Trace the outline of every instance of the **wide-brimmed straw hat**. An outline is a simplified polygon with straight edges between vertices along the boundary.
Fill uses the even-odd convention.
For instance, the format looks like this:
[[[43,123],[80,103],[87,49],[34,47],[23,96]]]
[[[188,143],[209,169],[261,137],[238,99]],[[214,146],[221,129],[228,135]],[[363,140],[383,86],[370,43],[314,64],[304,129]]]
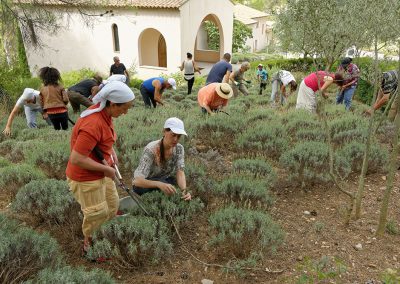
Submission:
[[[231,87],[228,83],[219,83],[216,87],[216,91],[218,95],[222,98],[227,99],[231,98],[233,95],[233,91]]]

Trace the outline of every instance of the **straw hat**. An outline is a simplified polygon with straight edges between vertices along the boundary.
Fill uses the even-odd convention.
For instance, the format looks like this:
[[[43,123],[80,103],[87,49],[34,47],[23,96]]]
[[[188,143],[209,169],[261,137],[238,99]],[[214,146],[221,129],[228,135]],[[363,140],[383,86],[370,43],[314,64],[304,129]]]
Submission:
[[[216,87],[216,91],[218,95],[222,98],[227,99],[231,98],[233,95],[233,91],[231,87],[228,83],[219,83]]]

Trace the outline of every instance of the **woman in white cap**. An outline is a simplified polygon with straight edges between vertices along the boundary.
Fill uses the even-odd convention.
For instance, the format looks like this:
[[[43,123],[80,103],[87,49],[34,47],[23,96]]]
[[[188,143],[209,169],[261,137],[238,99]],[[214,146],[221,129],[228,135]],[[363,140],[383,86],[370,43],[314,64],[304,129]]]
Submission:
[[[104,86],[97,95],[93,98],[94,105],[82,112],[81,117],[76,123],[72,131],[70,147],[71,152],[66,171],[67,180],[71,191],[80,205],[84,217],[82,227],[84,238],[83,254],[85,255],[91,244],[91,237],[94,231],[98,228],[106,221],[114,217],[117,211],[119,204],[119,199],[116,187],[113,181],[115,177],[115,170],[112,166],[117,160],[113,147],[117,137],[113,125],[113,119],[125,114],[132,107],[135,96],[130,88],[124,83],[117,81],[113,81]],[[102,152],[109,165],[104,165],[96,156],[93,151],[95,147]]]
[[[207,85],[199,90],[198,95],[198,102],[201,108],[203,113],[207,113],[211,115],[215,112],[223,109],[227,105],[228,101],[233,95],[233,91],[231,87],[228,83],[212,83]]]
[[[163,131],[163,137],[159,140],[150,142],[145,148],[139,164],[134,172],[133,183],[133,190],[139,195],[156,190],[160,190],[167,195],[171,195],[176,193],[175,185],[182,190],[182,199],[187,200],[191,200],[191,194],[186,191],[186,180],[184,170],[184,149],[182,145],[178,143],[182,135],[187,136],[184,127],[184,123],[175,116],[166,120]]]
[[[3,132],[4,135],[9,136],[11,135],[11,127],[14,119],[22,107],[24,108],[26,118],[27,122],[27,126],[30,128],[37,128],[36,117],[36,113],[43,113],[43,111],[40,104],[39,91],[29,88],[25,88],[23,93],[17,101],[15,105],[8,118],[7,123]],[[45,119],[50,126],[51,122],[49,118]]]

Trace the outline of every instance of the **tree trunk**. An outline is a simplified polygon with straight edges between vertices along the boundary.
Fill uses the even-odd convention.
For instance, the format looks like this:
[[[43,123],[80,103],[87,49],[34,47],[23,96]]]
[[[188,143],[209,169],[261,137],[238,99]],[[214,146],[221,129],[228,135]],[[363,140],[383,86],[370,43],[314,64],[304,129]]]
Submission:
[[[369,121],[367,139],[365,143],[365,150],[363,158],[363,162],[361,172],[359,179],[358,190],[356,196],[355,211],[355,215],[354,217],[356,220],[360,218],[361,214],[361,205],[365,187],[365,178],[368,168],[369,159],[369,155],[371,144],[371,139],[374,134],[373,127],[374,115],[373,111]],[[378,90],[378,53],[377,44],[378,39],[376,34],[374,40],[375,44],[375,50],[374,73],[375,80],[374,85],[374,93],[371,106],[371,109],[376,99],[376,95]]]
[[[397,104],[397,110],[396,117],[394,122],[395,126],[395,135],[392,140],[393,149],[390,158],[389,168],[389,172],[387,180],[386,190],[385,190],[382,202],[380,214],[378,227],[376,233],[377,236],[380,236],[384,234],[386,226],[387,217],[390,198],[393,187],[394,180],[397,167],[396,163],[399,152],[399,148],[398,141],[399,143],[400,121],[400,117],[399,113],[400,109],[400,104]],[[400,41],[398,42],[399,52],[400,57]],[[398,71],[400,75],[400,60],[399,62]],[[400,85],[400,78],[398,78],[398,85]]]

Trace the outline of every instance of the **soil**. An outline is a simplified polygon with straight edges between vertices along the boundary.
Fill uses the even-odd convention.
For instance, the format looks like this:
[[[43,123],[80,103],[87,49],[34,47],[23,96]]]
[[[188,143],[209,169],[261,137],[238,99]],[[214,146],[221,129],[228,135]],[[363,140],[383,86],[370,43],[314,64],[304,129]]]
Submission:
[[[347,270],[334,280],[319,283],[380,283],[381,275],[387,268],[400,269],[400,247],[398,246],[400,235],[387,233],[379,239],[375,236],[383,193],[386,183],[386,176],[379,174],[367,175],[362,216],[358,221],[352,221],[349,226],[344,224],[344,217],[348,203],[348,197],[337,190],[333,184],[316,185],[311,188],[302,189],[286,181],[286,173],[280,170],[277,184],[273,190],[276,200],[270,212],[276,222],[280,224],[286,235],[284,244],[275,252],[265,256],[265,260],[256,267],[260,269],[247,271],[245,276],[231,272],[227,272],[219,267],[207,266],[196,260],[187,253],[187,249],[202,262],[225,265],[230,256],[218,254],[207,246],[209,235],[207,223],[207,216],[217,205],[212,203],[191,221],[180,228],[183,243],[175,234],[176,243],[173,255],[169,259],[158,265],[149,265],[139,268],[127,268],[111,261],[104,263],[92,263],[81,257],[82,237],[79,224],[68,224],[60,226],[50,226],[45,223],[36,224],[29,216],[14,216],[40,231],[48,231],[59,243],[69,265],[76,266],[81,265],[91,268],[100,268],[110,271],[115,279],[122,283],[201,283],[201,279],[209,279],[217,283],[294,283],[301,274],[310,273],[309,268],[301,267],[309,257],[315,262],[325,256],[340,258]],[[400,174],[396,173],[395,187],[392,194],[388,220],[393,220],[399,227],[400,213],[396,205],[400,197],[399,183]],[[10,199],[5,196],[0,196],[0,212],[7,212]],[[358,176],[354,176],[348,180],[349,190],[357,191]],[[229,151],[218,149],[228,166],[233,158],[229,155]],[[197,145],[197,150],[206,156],[211,147],[204,145]],[[220,165],[214,168],[210,162],[210,172],[222,174]],[[362,245],[361,251],[354,248],[358,244]],[[128,172],[123,171],[124,177],[129,176]],[[121,197],[127,194],[120,191]],[[126,179],[126,185],[131,183]]]

